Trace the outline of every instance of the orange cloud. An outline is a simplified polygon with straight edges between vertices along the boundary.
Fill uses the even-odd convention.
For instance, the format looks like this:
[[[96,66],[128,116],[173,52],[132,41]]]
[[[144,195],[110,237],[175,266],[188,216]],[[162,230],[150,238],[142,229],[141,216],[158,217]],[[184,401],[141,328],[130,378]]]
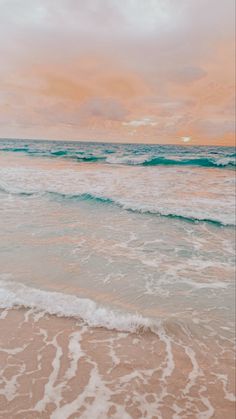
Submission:
[[[43,77],[46,84],[45,88],[41,89],[41,93],[45,95],[50,96],[57,98],[67,99],[75,101],[80,102],[90,97],[92,93],[90,88],[84,83],[79,84],[68,78],[54,74],[45,74]]]
[[[26,136],[51,138],[92,139],[180,143],[181,137],[192,136],[191,144],[234,144],[234,80],[235,76],[234,55],[234,44],[233,0],[209,0],[207,6],[204,0],[180,0],[177,7],[176,2],[143,0],[120,2],[101,1],[61,0],[57,3],[40,0],[41,8],[35,7],[35,2],[27,0],[19,7],[18,0],[11,0],[11,8],[7,7],[7,2],[1,5],[0,22],[0,38],[1,60],[0,76],[1,90],[0,102],[1,120],[0,136]]]

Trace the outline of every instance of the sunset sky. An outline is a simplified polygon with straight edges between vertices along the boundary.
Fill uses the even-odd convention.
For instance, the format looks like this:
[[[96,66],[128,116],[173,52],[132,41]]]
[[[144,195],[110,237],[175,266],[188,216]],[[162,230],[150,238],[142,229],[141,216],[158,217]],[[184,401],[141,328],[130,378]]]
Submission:
[[[0,137],[90,140],[129,142],[213,144],[234,145],[234,82],[235,70],[234,33],[235,29],[233,0],[0,0]]]

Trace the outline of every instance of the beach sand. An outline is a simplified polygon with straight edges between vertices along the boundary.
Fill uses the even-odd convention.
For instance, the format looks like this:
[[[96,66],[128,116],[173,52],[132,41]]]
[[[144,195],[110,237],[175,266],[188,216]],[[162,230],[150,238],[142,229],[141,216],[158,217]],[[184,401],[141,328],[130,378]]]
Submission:
[[[225,418],[234,419],[233,386],[233,360],[231,347],[221,355],[219,350],[216,364],[210,351],[204,353],[193,341],[192,349],[172,336],[181,334],[181,330],[172,331],[173,325],[169,325],[168,336],[161,327],[157,334],[147,330],[134,333],[127,333],[101,328],[90,327],[78,319],[54,316],[30,309],[19,308],[1,311],[0,362],[1,373],[0,390],[0,419],[31,419],[119,418]],[[225,382],[226,373],[232,382]]]

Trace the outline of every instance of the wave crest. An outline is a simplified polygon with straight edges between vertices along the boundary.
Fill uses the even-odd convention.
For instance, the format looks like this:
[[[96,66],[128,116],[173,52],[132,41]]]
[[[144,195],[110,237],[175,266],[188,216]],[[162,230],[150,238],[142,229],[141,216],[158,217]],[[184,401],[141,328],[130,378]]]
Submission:
[[[31,308],[61,317],[71,317],[81,319],[87,324],[92,327],[103,327],[110,330],[115,330],[127,332],[136,332],[145,329],[151,329],[154,325],[151,319],[136,314],[122,313],[99,305],[92,300],[87,298],[82,298],[69,294],[51,291],[47,291],[29,287],[23,284],[11,281],[4,280],[0,280],[0,309],[9,309],[19,307]]]
[[[142,165],[147,166],[167,165],[168,166],[172,165],[185,166],[191,166],[210,167],[214,167],[231,168],[235,167],[235,159],[231,158],[224,158],[216,160],[204,157],[200,158],[180,159],[171,159],[163,157],[155,157],[150,159],[143,162]]]
[[[96,150],[91,149],[88,142],[87,149],[85,146],[76,148],[71,146],[70,147],[58,148],[55,145],[48,148],[42,147],[37,147],[32,145],[4,145],[0,147],[0,151],[16,153],[22,153],[34,156],[52,158],[63,158],[76,161],[80,163],[92,163],[101,162],[106,164],[136,166],[194,166],[212,168],[233,169],[236,165],[235,153],[229,152],[221,152],[206,150],[205,155],[198,151],[186,152],[186,149],[179,147],[178,150],[173,146],[173,153],[170,154],[171,146],[164,151],[163,149],[154,151],[151,149],[146,150],[146,147],[140,152],[123,149],[122,152],[118,147],[112,150],[104,149],[104,145],[100,144],[100,148]]]
[[[158,210],[152,207],[144,206],[124,201],[117,199],[116,200],[108,197],[90,193],[73,194],[69,194],[51,191],[37,192],[31,192],[8,190],[0,186],[0,192],[5,193],[9,193],[14,195],[31,196],[46,196],[54,198],[58,198],[62,199],[78,201],[89,201],[96,202],[101,204],[112,205],[119,207],[127,211],[143,214],[151,215],[161,217],[180,220],[194,223],[205,222],[213,224],[220,226],[228,226],[230,227],[235,225],[234,223],[230,223],[224,222],[216,218],[209,218],[203,215],[197,217],[180,214],[168,211],[169,210]]]

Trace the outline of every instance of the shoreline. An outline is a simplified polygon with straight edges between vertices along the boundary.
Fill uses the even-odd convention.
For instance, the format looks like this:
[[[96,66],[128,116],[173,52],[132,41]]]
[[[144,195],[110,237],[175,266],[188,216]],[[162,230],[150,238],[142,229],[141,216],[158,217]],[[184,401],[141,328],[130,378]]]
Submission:
[[[161,331],[158,336],[150,332],[134,333],[120,332],[99,327],[89,327],[84,322],[72,318],[49,315],[34,309],[15,308],[2,310],[0,321],[1,327],[0,348],[1,372],[2,380],[0,388],[0,418],[9,417],[13,419],[50,418],[55,419],[96,418],[157,418],[162,417],[166,419],[174,417],[219,418],[226,417],[230,419],[234,417],[232,360],[230,360],[228,347],[228,360],[222,357],[216,370],[212,372],[212,354],[196,353],[197,346],[181,346],[178,340],[174,341],[169,328],[170,336]],[[221,370],[227,368],[228,376],[232,376],[232,383],[227,383]]]

